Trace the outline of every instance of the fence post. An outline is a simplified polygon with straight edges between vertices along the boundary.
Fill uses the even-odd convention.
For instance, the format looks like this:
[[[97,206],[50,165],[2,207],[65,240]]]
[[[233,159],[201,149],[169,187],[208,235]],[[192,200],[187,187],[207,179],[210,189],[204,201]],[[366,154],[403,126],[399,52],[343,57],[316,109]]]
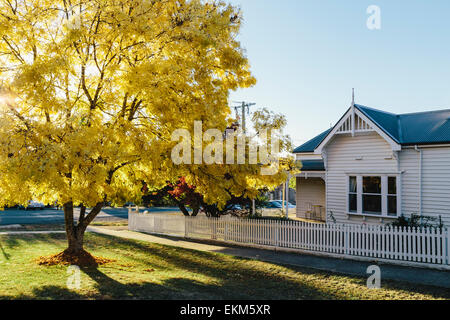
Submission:
[[[446,244],[447,250],[446,249],[447,255],[447,265],[450,265],[450,228],[447,228]]]
[[[186,216],[184,216],[184,237],[187,238],[188,238],[188,220]]]
[[[133,231],[134,229],[134,220],[131,214],[129,208],[128,210],[128,230],[129,230]]]
[[[276,225],[276,247],[280,247],[281,228],[281,221],[278,221]]]
[[[217,226],[218,218],[212,218],[211,220],[210,218],[210,223],[212,228],[211,229],[212,233],[211,237],[213,240],[217,240]]]
[[[344,251],[345,255],[348,255],[349,253],[349,229],[348,231],[349,226],[345,225],[344,226]]]
[[[282,247],[281,243],[282,243],[281,239],[282,237],[282,222],[280,221],[278,222],[277,235],[277,247]]]
[[[273,234],[273,245],[276,247],[278,247],[278,230],[277,225],[278,221],[272,221],[271,224],[272,224]]]
[[[224,221],[224,240],[227,241],[228,239],[228,221]]]

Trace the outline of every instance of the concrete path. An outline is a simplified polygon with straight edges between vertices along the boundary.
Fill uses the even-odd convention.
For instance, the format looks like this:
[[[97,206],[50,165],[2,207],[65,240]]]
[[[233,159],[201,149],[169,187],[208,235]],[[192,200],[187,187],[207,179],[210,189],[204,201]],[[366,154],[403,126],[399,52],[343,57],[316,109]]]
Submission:
[[[88,231],[122,238],[138,240],[196,250],[221,253],[236,256],[280,264],[298,266],[339,273],[366,277],[370,276],[366,273],[368,267],[374,263],[364,262],[342,259],[321,257],[312,255],[292,253],[227,245],[220,245],[197,241],[189,241],[179,238],[151,235],[124,230],[110,229],[102,227],[89,227]],[[444,271],[398,266],[383,264],[379,264],[381,271],[381,279],[386,279],[402,281],[419,284],[429,285],[450,288],[450,271]]]

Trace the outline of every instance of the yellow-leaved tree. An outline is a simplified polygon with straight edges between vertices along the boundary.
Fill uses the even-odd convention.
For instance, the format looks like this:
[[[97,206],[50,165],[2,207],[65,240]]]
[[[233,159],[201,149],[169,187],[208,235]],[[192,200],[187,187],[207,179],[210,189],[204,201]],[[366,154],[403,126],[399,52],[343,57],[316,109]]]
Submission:
[[[86,228],[93,221],[107,201],[119,204],[125,200],[139,199],[142,195],[142,183],[161,185],[184,176],[210,202],[225,203],[230,192],[238,194],[266,183],[275,186],[284,178],[282,173],[268,177],[249,175],[258,166],[176,166],[171,159],[171,150],[177,143],[170,140],[174,130],[184,128],[193,133],[194,121],[202,121],[204,130],[214,127],[224,131],[229,124],[228,96],[230,91],[255,84],[243,50],[236,39],[242,19],[239,9],[220,1],[181,0],[3,0],[0,8],[0,206],[24,204],[31,198],[46,203],[59,202],[64,209],[68,248],[64,253],[69,256],[84,254],[83,239]],[[234,184],[228,183],[226,191],[219,182],[229,170],[233,170]],[[79,218],[74,222],[74,207],[80,206]]]

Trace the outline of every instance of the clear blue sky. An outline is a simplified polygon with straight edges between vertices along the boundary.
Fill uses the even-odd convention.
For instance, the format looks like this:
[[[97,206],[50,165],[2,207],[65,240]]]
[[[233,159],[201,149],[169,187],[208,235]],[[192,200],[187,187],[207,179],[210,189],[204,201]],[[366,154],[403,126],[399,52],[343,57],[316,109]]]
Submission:
[[[450,0],[384,0],[319,0],[232,0],[228,2],[241,6],[245,21],[239,38],[248,55],[254,76],[259,80],[255,87],[231,93],[231,100],[256,102],[260,106],[265,106],[288,117],[288,131],[295,145],[305,142],[334,124],[351,104],[351,87],[356,89],[356,103],[396,113],[404,113],[440,109],[450,109]],[[381,30],[369,30],[365,24],[369,16],[366,11],[371,4],[381,8]]]

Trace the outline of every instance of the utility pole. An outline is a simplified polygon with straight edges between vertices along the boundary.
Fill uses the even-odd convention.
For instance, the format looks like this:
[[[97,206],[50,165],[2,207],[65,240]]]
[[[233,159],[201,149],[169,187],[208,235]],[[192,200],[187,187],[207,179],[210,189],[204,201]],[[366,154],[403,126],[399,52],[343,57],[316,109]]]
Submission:
[[[256,105],[256,103],[244,102],[245,101],[239,102],[233,101],[233,103],[241,104],[238,106],[234,106],[236,113],[236,117],[239,118],[239,111],[241,111],[242,117],[241,119],[242,131],[245,135],[246,131],[246,112],[245,112],[247,109],[247,114],[251,113],[250,112],[250,107]],[[282,201],[282,211],[286,216],[287,220],[289,217],[289,208],[288,204],[289,196],[289,181],[290,177],[288,174],[288,179],[284,184],[283,182]],[[255,204],[255,199],[253,199],[252,202],[252,213],[254,214],[256,213]],[[240,108],[241,110],[238,109]]]
[[[235,106],[234,109],[235,107],[237,117],[239,117],[238,114],[238,109],[241,108],[241,113],[242,115],[241,120],[242,128],[244,135],[246,132],[246,112],[245,112],[247,109],[247,114],[251,113],[250,112],[250,107],[256,105],[256,103],[250,103],[246,102],[242,101],[244,102],[233,102],[241,104],[240,106]]]
[[[286,209],[286,219],[289,219],[289,189],[290,175],[288,172],[288,177],[285,185],[286,191],[286,205],[285,203]]]
[[[236,114],[237,118],[239,117],[238,114],[238,109],[241,108],[242,116],[241,120],[242,126],[242,131],[245,135],[246,133],[246,115],[245,111],[247,110],[247,114],[251,113],[250,112],[250,107],[256,105],[256,103],[252,103],[241,101],[243,102],[233,102],[241,104],[240,106],[235,106]],[[256,208],[255,199],[252,199],[252,214],[255,215],[256,213]]]

